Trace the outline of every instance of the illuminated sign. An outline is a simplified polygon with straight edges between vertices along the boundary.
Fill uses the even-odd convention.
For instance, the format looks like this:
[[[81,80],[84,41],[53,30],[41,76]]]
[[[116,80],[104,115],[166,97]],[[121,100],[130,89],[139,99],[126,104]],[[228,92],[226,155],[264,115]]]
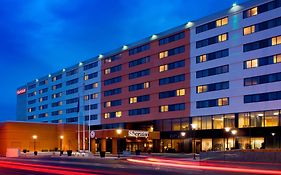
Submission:
[[[95,138],[95,131],[91,131],[90,133],[90,137],[93,138]]]
[[[26,93],[26,89],[25,88],[17,90],[17,95],[20,95]]]
[[[128,132],[128,136],[131,137],[148,137],[149,133],[148,131],[141,131],[133,130],[129,130]]]

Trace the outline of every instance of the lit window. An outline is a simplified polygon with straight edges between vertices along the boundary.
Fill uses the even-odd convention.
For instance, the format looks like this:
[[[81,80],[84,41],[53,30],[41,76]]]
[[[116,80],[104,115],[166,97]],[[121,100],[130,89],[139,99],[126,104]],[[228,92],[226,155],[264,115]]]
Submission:
[[[225,106],[229,104],[228,102],[228,98],[221,98],[219,99],[218,100],[218,106]]]
[[[32,109],[30,108],[29,107],[28,112],[32,112]]]
[[[45,113],[45,117],[48,117],[48,113]]]
[[[281,63],[281,54],[277,55],[275,55],[274,58],[274,63]]]
[[[258,67],[258,59],[254,59],[252,60],[246,61],[246,67],[247,69],[252,68]]]
[[[52,81],[56,81],[57,79],[57,77],[53,77],[52,80]]]
[[[201,86],[197,86],[197,93],[202,93],[207,91],[207,85],[199,85]]]
[[[116,114],[116,117],[121,117],[122,116],[122,112],[120,111],[118,111],[114,114]]]
[[[136,103],[137,103],[137,97],[131,97],[129,102],[131,103],[129,104]]]
[[[165,106],[161,106],[160,108],[161,112],[167,112],[168,110],[168,106],[166,104]]]
[[[258,9],[259,8],[255,7],[251,9],[250,8],[247,12],[247,15],[248,17],[255,16],[258,14]]]
[[[92,99],[94,99],[98,98],[98,93],[94,93],[93,95],[92,93]]]
[[[272,45],[277,45],[281,44],[281,36],[277,36],[279,37],[273,37],[272,40]]]
[[[218,36],[218,41],[221,42],[228,40],[227,39],[227,34],[222,34]]]
[[[39,98],[39,101],[42,102],[43,100],[43,98]]]
[[[93,86],[95,88],[99,87],[98,86],[98,83],[94,83]]]
[[[110,114],[109,116],[109,113],[105,113],[104,116],[105,119],[109,118]]]
[[[63,113],[61,109],[58,113],[60,115]]]
[[[165,52],[160,52],[159,55],[160,60],[161,59],[167,57],[168,57],[168,51],[163,51]]]
[[[225,18],[217,20],[216,23],[217,28],[218,27],[228,24],[228,17],[225,17]]]
[[[255,31],[255,26],[253,25],[254,26],[245,27],[243,33],[245,34],[243,35],[248,35],[254,33]]]
[[[181,89],[177,90],[177,96],[184,96],[185,94],[185,89]]]
[[[144,88],[149,88],[150,86],[149,82],[145,82],[144,84]]]
[[[106,69],[105,70],[105,74],[109,74],[110,72],[110,68]]]
[[[163,65],[159,67],[159,72],[167,71],[168,69],[168,65]]]
[[[106,63],[110,63],[112,61],[111,58],[106,58],[105,61]]]
[[[89,78],[88,74],[87,76],[86,74],[84,77],[84,80],[88,80]]]
[[[104,106],[109,107],[111,106],[111,102],[110,101],[105,103],[107,104]]]
[[[207,61],[206,55],[204,54],[205,55],[201,55],[200,58],[200,62],[204,62]]]
[[[62,106],[62,102],[60,100],[59,105],[60,106]]]
[[[84,98],[85,101],[88,101],[89,100],[89,96],[87,95],[85,95]]]

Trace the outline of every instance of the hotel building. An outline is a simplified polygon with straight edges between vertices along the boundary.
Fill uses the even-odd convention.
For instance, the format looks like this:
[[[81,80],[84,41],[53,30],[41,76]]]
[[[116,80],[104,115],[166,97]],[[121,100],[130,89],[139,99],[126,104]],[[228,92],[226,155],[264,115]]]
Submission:
[[[18,89],[17,119],[22,121],[60,123],[89,123],[92,130],[100,130],[121,128],[129,130],[148,131],[160,131],[160,139],[149,140],[145,138],[123,138],[123,149],[136,150],[146,150],[147,145],[159,152],[182,152],[220,150],[235,148],[247,149],[276,148],[281,148],[281,63],[281,0],[254,0],[241,4],[234,4],[229,9],[151,36],[135,43],[123,46],[116,50],[96,57],[42,78],[30,82]]]

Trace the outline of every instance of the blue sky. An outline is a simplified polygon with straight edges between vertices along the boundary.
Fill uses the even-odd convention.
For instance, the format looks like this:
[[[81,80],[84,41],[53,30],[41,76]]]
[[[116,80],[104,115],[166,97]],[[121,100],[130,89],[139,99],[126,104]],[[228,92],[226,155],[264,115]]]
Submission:
[[[16,88],[30,81],[47,74],[75,64],[86,59],[111,50],[154,34],[185,23],[211,14],[230,7],[234,2],[242,4],[245,0],[179,0],[70,0],[0,0],[0,56],[1,60],[0,69],[1,94],[0,103],[0,121],[11,120],[15,119],[16,111]]]

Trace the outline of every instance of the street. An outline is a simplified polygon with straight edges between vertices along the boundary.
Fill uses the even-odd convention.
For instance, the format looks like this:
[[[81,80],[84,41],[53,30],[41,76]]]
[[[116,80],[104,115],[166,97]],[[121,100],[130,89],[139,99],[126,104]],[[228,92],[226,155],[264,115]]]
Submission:
[[[190,159],[176,158],[150,157],[134,157],[126,159],[104,158],[106,159],[96,158],[59,157],[23,157],[19,158],[0,158],[0,175],[22,175],[29,174],[27,175],[37,174],[41,175],[54,174],[89,175],[89,174],[104,175],[138,175],[142,174],[149,175],[158,174],[156,175],[187,174],[191,174],[195,175],[200,174],[221,175],[230,174],[228,175],[243,174],[281,174],[281,164],[259,163],[239,163],[213,161],[207,162],[194,161]]]

